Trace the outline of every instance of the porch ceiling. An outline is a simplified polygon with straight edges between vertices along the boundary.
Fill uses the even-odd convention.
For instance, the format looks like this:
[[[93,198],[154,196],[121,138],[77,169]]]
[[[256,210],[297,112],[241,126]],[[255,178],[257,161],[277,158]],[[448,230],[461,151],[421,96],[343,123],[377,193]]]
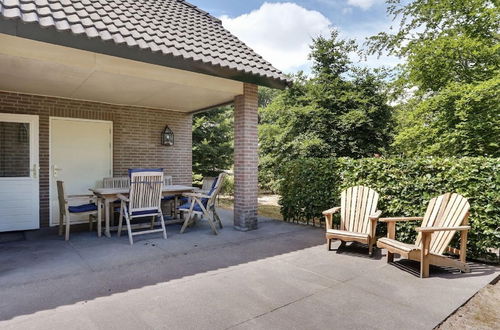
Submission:
[[[60,97],[117,104],[157,108],[185,112],[190,112],[233,101],[234,97],[243,93],[243,86],[242,82],[125,59],[6,35],[0,34],[0,90]]]

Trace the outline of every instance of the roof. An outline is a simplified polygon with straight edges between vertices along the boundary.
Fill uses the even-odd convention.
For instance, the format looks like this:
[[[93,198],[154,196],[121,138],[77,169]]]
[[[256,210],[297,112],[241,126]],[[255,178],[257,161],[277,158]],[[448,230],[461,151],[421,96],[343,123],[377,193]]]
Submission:
[[[220,20],[183,0],[0,0],[0,32],[40,41],[161,65],[186,70],[277,88],[283,88],[289,83],[283,74],[224,28]]]

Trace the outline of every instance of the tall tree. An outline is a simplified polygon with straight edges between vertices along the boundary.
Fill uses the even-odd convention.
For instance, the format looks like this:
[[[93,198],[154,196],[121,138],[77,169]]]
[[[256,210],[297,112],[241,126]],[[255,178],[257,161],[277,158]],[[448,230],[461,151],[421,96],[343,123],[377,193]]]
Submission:
[[[299,157],[364,157],[384,152],[390,143],[392,110],[387,101],[383,76],[375,72],[355,67],[350,59],[350,54],[356,51],[357,47],[354,41],[340,39],[337,31],[332,31],[330,37],[320,37],[313,40],[310,57],[313,62],[311,79],[300,73],[294,76],[294,85],[278,94],[268,106],[260,109],[260,125],[259,130],[261,161],[261,182],[272,183],[283,163]]]
[[[400,0],[388,0],[390,13],[400,24],[395,29],[396,33],[381,33],[370,38],[368,43],[372,53],[381,53],[385,52],[405,58],[406,62],[401,67],[399,77],[395,84],[395,90],[408,95],[402,97],[407,101],[399,109],[399,132],[395,138],[394,148],[397,153],[413,156],[500,156],[499,142],[500,138],[499,96],[500,72],[499,24],[500,19],[497,1],[483,0],[414,0],[409,2]]]
[[[193,174],[200,176],[213,176],[224,170],[230,169],[233,164],[233,107],[227,106],[194,115],[193,120],[193,155]]]

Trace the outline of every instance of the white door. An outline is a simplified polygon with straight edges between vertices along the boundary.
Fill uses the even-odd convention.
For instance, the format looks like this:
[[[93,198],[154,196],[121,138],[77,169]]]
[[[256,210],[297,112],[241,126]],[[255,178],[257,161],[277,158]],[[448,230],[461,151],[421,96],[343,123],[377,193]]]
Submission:
[[[39,179],[38,154],[39,150],[38,137],[39,122],[38,116],[28,115],[6,114],[0,113],[0,232],[35,229],[39,229]]]
[[[57,225],[59,221],[59,215],[56,180],[64,181],[67,195],[79,195],[90,194],[89,189],[101,184],[103,177],[112,177],[112,122],[54,117],[50,117],[50,175],[51,225]],[[88,216],[80,219],[73,217],[72,221],[88,222]],[[75,202],[83,204],[88,203],[86,198]]]

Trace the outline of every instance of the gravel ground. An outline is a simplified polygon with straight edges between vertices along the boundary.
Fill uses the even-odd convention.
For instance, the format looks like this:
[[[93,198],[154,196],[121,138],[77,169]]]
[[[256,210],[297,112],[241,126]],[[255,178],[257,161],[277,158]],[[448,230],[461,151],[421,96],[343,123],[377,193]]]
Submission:
[[[500,329],[500,282],[495,283],[497,284],[487,286],[479,291],[472,299],[459,309],[452,315],[440,326],[435,329],[441,330],[472,329],[477,330],[496,329]]]

